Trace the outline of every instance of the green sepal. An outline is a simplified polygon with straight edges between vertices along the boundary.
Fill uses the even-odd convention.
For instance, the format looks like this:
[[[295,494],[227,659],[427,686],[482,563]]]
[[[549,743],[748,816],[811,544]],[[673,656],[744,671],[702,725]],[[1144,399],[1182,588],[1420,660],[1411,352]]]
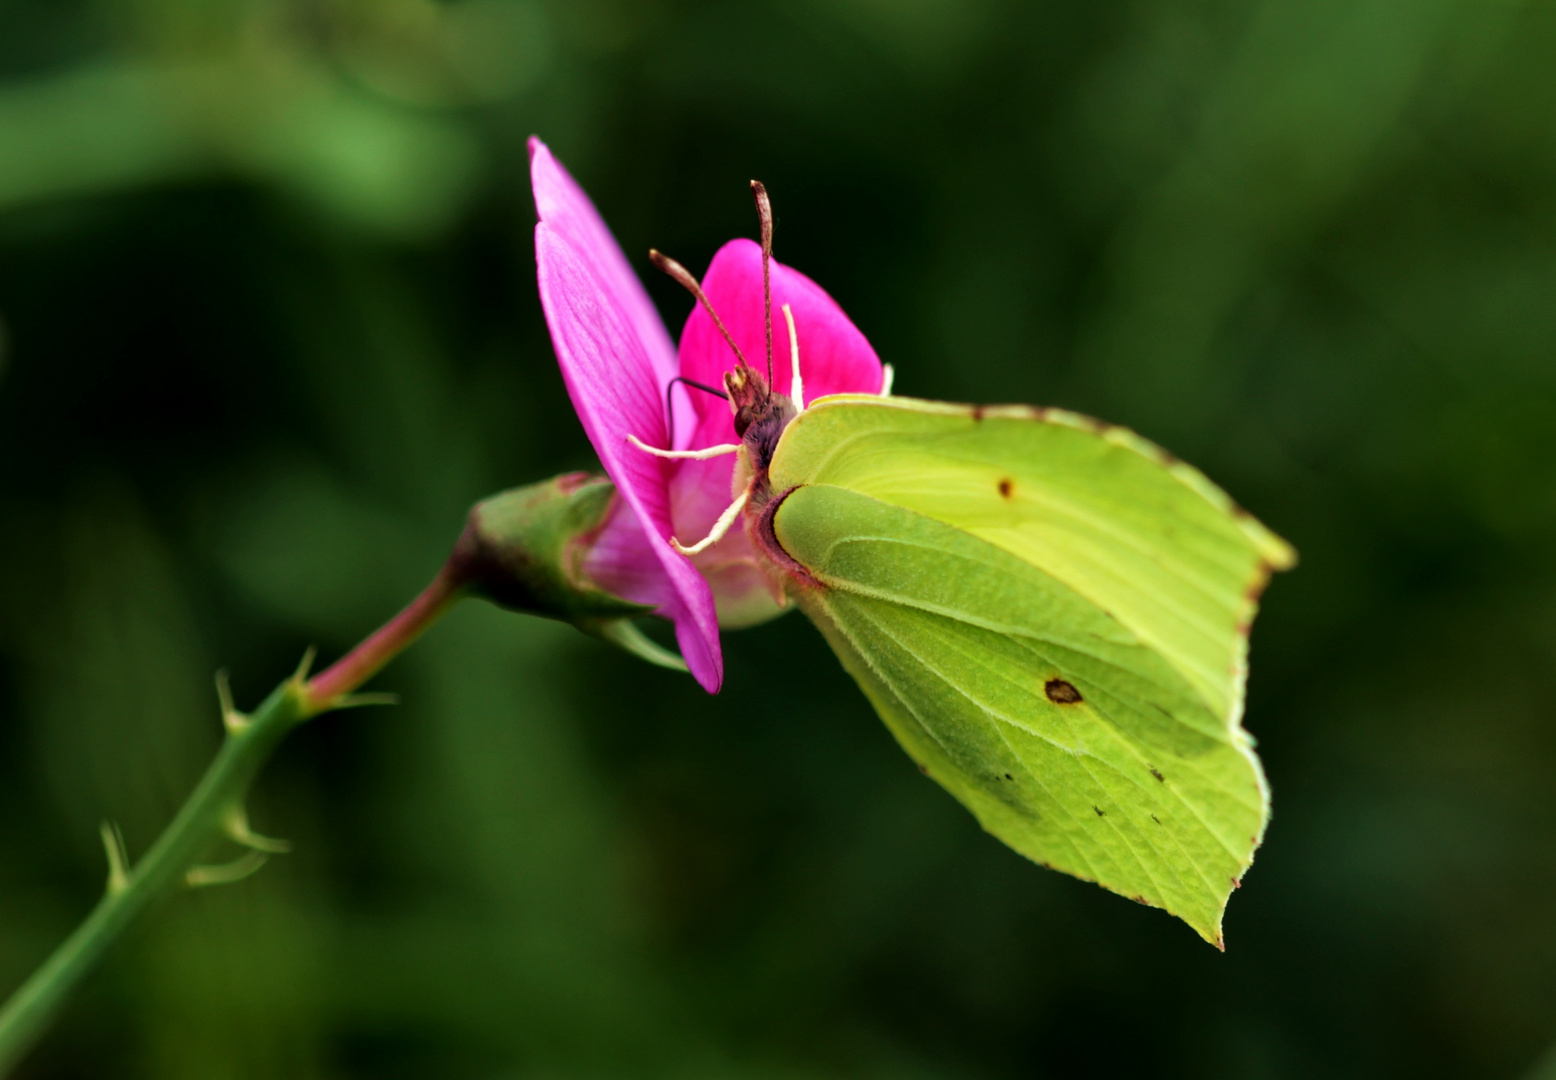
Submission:
[[[618,492],[608,479],[579,472],[498,494],[474,506],[450,563],[463,589],[505,608],[567,622],[650,663],[684,672],[687,668],[679,656],[649,640],[630,620],[653,613],[653,608],[618,597],[589,580],[582,568],[592,545],[615,507]]]
[[[689,672],[689,668],[681,656],[653,641],[630,619],[621,618],[578,623],[579,629],[598,637],[653,665],[684,673]]]
[[[579,472],[500,493],[473,506],[451,561],[465,590],[505,608],[579,624],[649,614],[653,608],[628,601],[598,587],[584,576],[581,568],[590,546],[610,514],[617,492],[610,480]]]

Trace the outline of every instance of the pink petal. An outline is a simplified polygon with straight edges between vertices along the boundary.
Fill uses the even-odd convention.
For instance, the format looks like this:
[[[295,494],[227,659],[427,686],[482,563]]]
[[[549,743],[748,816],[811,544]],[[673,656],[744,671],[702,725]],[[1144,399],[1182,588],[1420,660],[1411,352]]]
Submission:
[[[584,577],[609,592],[634,602],[661,608],[674,608],[680,601],[663,565],[632,506],[624,499],[618,499],[601,529],[595,537],[581,568]]]
[[[586,432],[605,469],[632,511],[633,522],[618,512],[605,532],[612,542],[600,550],[593,569],[611,579],[628,600],[658,605],[661,613],[675,622],[678,644],[693,674],[708,692],[716,692],[722,681],[722,662],[714,605],[710,587],[692,564],[667,544],[672,533],[668,479],[674,466],[635,449],[625,439],[632,433],[651,445],[665,446],[663,396],[669,339],[651,304],[587,197],[538,140],[531,140],[532,179],[540,220],[536,227],[536,251],[540,297],[566,386]],[[650,560],[631,536],[634,523],[640,529]],[[653,574],[655,560],[663,576]]]
[[[771,266],[773,345],[772,373],[775,389],[786,394],[790,392],[791,368],[789,337],[781,306],[790,304],[800,345],[800,363],[806,401],[837,393],[879,393],[883,379],[883,368],[871,345],[826,292],[806,276],[774,260]],[[702,283],[705,292],[752,368],[766,370],[765,327],[762,310],[761,248],[751,240],[739,239],[725,244],[716,254]],[[688,318],[680,340],[680,374],[713,386],[722,386],[722,374],[733,367],[736,358],[700,304]],[[736,440],[728,404],[701,392],[689,395],[699,421],[691,444],[698,447]]]
[[[661,317],[591,200],[537,137],[529,140],[533,192],[540,221],[563,238],[593,266],[595,275],[614,307],[625,313],[648,358],[662,400],[663,388],[679,371],[678,357]]]

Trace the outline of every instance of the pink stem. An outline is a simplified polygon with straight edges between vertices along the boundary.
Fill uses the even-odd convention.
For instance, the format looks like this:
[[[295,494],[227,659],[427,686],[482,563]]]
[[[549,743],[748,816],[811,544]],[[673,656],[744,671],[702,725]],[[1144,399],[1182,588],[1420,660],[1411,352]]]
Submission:
[[[309,680],[306,693],[318,709],[332,708],[340,699],[358,688],[413,642],[462,596],[458,574],[446,565],[428,587],[398,614],[333,665]]]

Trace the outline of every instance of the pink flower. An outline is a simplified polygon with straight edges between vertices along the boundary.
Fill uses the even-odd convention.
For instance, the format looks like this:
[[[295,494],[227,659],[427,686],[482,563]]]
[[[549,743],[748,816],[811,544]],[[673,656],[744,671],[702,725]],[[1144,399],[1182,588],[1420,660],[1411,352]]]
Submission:
[[[622,498],[586,561],[584,572],[601,586],[627,599],[653,606],[675,624],[678,645],[693,675],[711,693],[723,682],[718,627],[752,625],[783,610],[782,584],[742,528],[732,528],[721,540],[690,558],[671,547],[672,536],[689,545],[705,537],[732,500],[735,457],[667,461],[633,445],[629,436],[652,448],[686,451],[737,442],[730,404],[712,394],[677,385],[671,393],[675,432],[668,431],[666,393],[676,375],[718,389],[737,358],[704,309],[694,306],[676,351],[650,299],[588,197],[537,138],[529,141],[533,190],[537,206],[536,251],[540,297],[566,386],[586,433]],[[840,392],[882,393],[884,369],[867,341],[825,291],[800,273],[773,261],[771,271],[774,391],[790,393],[790,343],[782,306],[789,305],[801,351],[805,401]],[[752,367],[764,372],[767,360],[760,247],[749,240],[732,240],[717,252],[702,284],[705,294]]]

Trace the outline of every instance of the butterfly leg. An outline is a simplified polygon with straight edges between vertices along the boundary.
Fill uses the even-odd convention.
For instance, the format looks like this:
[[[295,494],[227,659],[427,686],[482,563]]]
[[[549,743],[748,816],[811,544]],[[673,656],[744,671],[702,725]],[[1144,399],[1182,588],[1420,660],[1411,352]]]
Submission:
[[[698,554],[723,538],[731,528],[748,501],[750,493],[748,488],[720,515],[709,534],[702,540],[690,546],[684,546],[672,536],[670,544],[680,554],[688,556]]]
[[[634,435],[628,434],[625,439],[639,449],[656,457],[679,460],[704,460],[738,452],[740,444],[721,444],[699,450],[679,451],[665,450],[650,446],[644,443]]]
[[[800,365],[798,341],[791,309],[789,304],[783,304],[782,309],[789,332],[792,369],[790,396],[797,412],[805,409]]]
[[[879,395],[883,397],[890,396],[894,377],[894,367],[889,363],[883,365],[883,380],[881,389]]]

